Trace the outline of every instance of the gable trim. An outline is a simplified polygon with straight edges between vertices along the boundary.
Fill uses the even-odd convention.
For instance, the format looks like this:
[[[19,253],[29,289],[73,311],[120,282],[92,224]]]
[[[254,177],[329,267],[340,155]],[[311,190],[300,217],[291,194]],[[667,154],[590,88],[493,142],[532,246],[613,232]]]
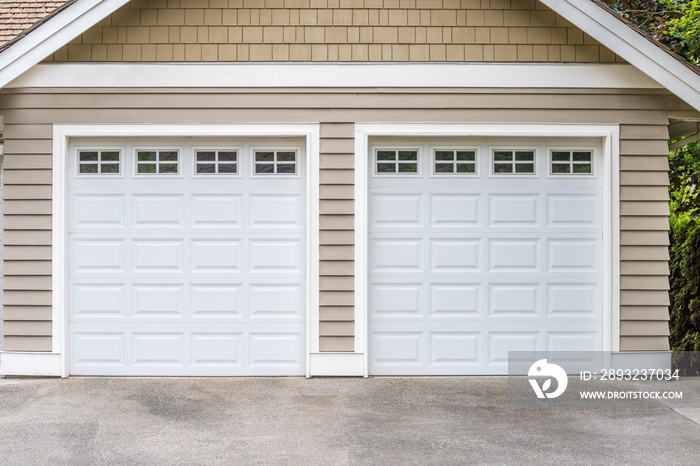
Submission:
[[[130,0],[78,0],[34,30],[0,53],[0,87],[4,87],[9,82],[26,71],[87,30],[128,2]]]
[[[651,41],[591,0],[538,0],[544,4],[647,75],[658,82],[700,112],[700,75],[694,71],[655,42]]]
[[[466,64],[422,63],[409,64],[391,63],[226,63],[110,64],[103,63],[95,64],[69,63],[65,64],[38,64],[5,87],[11,88],[101,88],[198,87],[202,88],[223,87],[418,87],[511,88],[614,88],[657,89],[661,86],[631,65],[617,64],[496,64],[470,63]]]

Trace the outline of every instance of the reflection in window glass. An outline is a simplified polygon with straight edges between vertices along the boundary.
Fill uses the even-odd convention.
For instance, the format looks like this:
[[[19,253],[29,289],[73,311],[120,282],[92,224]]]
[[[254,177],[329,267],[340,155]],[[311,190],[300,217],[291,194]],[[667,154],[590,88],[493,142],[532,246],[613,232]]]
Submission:
[[[238,174],[238,152],[234,150],[195,150],[195,170],[197,174]]]
[[[593,173],[593,152],[577,150],[570,151],[566,150],[555,150],[551,152],[551,174],[555,175],[564,174],[568,174],[589,175]]]
[[[375,174],[395,174],[399,173],[406,174],[414,174],[418,173],[418,150],[376,150]]]
[[[434,174],[476,174],[476,150],[446,150],[442,149],[434,151]]]
[[[121,165],[120,161],[121,151],[112,149],[108,150],[78,150],[78,174],[100,174],[119,175],[121,172]]]
[[[535,174],[535,150],[493,150],[493,174]]]
[[[254,152],[254,170],[255,174],[281,174],[292,175],[297,174],[297,151],[289,150],[263,150]]]
[[[166,174],[168,175],[179,174],[179,151],[175,150],[137,150],[137,174]]]

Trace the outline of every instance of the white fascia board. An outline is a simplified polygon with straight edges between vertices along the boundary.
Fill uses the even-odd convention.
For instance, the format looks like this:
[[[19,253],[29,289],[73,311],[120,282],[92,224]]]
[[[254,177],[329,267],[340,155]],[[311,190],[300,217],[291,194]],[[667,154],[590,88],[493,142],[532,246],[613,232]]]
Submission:
[[[77,0],[76,2],[57,14],[46,22],[32,31],[0,54],[0,87],[4,87],[8,83],[87,30],[128,2],[130,0]]]
[[[194,64],[176,63],[159,64],[107,63],[47,63],[37,65],[10,83],[6,87],[17,88],[57,87],[62,88],[102,88],[277,87],[431,87],[492,88],[639,88],[654,89],[663,87],[629,64],[563,64],[411,63],[198,63]]]
[[[634,66],[662,85],[700,112],[700,75],[694,72],[658,45],[652,42],[591,0],[538,0]]]

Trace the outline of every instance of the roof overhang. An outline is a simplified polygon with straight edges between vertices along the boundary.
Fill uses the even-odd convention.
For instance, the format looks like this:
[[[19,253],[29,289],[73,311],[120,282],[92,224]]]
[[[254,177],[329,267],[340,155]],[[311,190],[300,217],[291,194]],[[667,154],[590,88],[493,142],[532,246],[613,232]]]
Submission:
[[[90,28],[131,0],[77,0],[48,21],[36,28],[20,40],[0,53],[0,87],[4,87],[9,82],[62,47],[76,37]]]
[[[700,75],[659,45],[627,25],[621,20],[591,0],[538,0],[634,66],[661,84],[695,109],[700,111]]]
[[[537,0],[550,8],[669,90],[695,109],[700,111],[700,75],[660,46],[628,26],[614,15],[604,9],[591,0]],[[128,2],[130,0],[76,0],[73,4],[5,50],[0,55],[0,87],[2,87],[90,28]]]

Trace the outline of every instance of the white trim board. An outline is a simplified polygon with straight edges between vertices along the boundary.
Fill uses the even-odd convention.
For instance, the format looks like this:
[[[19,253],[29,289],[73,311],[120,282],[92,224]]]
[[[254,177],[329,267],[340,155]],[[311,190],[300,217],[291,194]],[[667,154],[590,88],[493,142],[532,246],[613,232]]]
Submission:
[[[427,63],[223,63],[186,64],[182,63],[152,64],[72,63],[48,64],[37,65],[4,87],[11,88],[54,87],[116,88],[147,87],[204,87],[403,87],[532,88],[634,88],[655,89],[663,87],[632,66],[623,64],[543,64]]]
[[[286,137],[302,136],[306,138],[307,163],[306,178],[306,249],[307,253],[306,276],[306,376],[310,378],[310,353],[318,351],[319,331],[319,246],[320,242],[319,209],[320,125],[316,123],[292,123],[252,124],[227,124],[122,125],[99,124],[91,125],[54,125],[53,130],[53,147],[52,228],[53,233],[52,256],[52,354],[60,358],[60,371],[56,374],[36,374],[41,375],[59,375],[66,378],[69,374],[69,354],[70,342],[68,337],[67,256],[66,194],[67,188],[67,159],[70,138],[83,137],[208,137],[223,136],[232,137],[243,136],[248,137],[263,136]]]
[[[423,123],[407,124],[355,123],[355,269],[355,352],[364,354],[364,377],[368,376],[369,365],[368,318],[368,216],[369,208],[368,173],[371,156],[369,149],[369,138],[373,136],[454,136],[549,137],[594,137],[603,139],[601,147],[604,161],[603,250],[604,263],[603,270],[603,306],[602,351],[619,351],[620,330],[619,319],[620,292],[619,288],[620,224],[618,204],[619,196],[619,125],[531,124],[495,124]]]
[[[56,353],[34,352],[0,352],[0,375],[21,376],[44,376],[57,377],[62,375],[61,359],[61,355]]]

